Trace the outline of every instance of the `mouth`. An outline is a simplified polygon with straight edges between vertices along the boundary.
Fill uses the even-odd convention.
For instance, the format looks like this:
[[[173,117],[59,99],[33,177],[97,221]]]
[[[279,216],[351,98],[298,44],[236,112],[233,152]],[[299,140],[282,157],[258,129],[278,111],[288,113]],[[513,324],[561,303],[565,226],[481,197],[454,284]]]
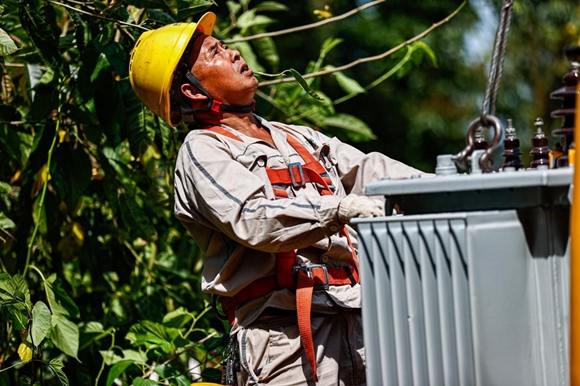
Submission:
[[[241,74],[246,75],[253,75],[253,71],[249,69],[248,65],[245,63],[244,63],[241,68]]]

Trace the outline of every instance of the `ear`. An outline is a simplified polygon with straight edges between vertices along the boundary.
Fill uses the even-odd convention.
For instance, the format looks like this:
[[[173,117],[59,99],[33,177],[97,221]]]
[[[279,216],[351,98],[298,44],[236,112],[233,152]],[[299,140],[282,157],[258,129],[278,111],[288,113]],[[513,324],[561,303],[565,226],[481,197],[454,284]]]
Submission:
[[[197,88],[190,84],[186,83],[185,83],[181,85],[180,90],[183,96],[188,99],[192,100],[194,102],[204,102],[208,100],[207,96],[206,96],[200,92]]]

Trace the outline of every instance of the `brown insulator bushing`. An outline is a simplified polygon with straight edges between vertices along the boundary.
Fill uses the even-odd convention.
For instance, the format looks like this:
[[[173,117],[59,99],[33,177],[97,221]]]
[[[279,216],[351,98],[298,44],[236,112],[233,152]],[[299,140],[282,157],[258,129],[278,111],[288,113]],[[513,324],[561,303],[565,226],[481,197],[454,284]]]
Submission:
[[[565,74],[562,79],[565,86],[549,94],[551,99],[562,99],[562,105],[560,109],[555,110],[551,113],[551,117],[556,118],[563,118],[563,126],[553,131],[551,135],[561,137],[562,150],[563,155],[557,159],[556,164],[559,167],[568,166],[568,150],[570,146],[574,141],[574,125],[575,115],[576,89],[580,76],[580,46],[565,47],[565,54],[571,62],[570,71]]]
[[[502,169],[505,169],[509,167],[512,167],[518,170],[524,167],[523,163],[521,161],[520,157],[522,153],[520,149],[520,141],[516,138],[515,133],[515,129],[512,124],[512,120],[508,118],[507,123],[506,132],[506,136],[503,142],[504,150],[501,156],[506,158],[505,159]]]
[[[532,148],[529,154],[532,156],[532,161],[529,168],[536,168],[541,165],[545,165],[549,167],[549,158],[550,150],[548,146],[548,139],[543,132],[542,127],[544,123],[541,118],[536,118],[534,124],[536,127],[536,132],[532,140]]]

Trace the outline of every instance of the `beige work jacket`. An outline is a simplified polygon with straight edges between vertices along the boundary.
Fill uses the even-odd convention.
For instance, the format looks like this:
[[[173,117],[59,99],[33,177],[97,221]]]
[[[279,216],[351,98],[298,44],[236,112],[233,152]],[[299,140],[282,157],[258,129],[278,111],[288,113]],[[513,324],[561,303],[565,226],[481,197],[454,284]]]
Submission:
[[[228,127],[224,128],[239,137],[240,141],[204,129],[194,130],[187,135],[178,155],[175,172],[175,213],[205,254],[202,282],[202,290],[214,294],[232,296],[256,279],[276,274],[276,253],[297,250],[297,264],[325,264],[330,267],[347,267],[352,265],[353,259],[346,238],[338,233],[343,226],[338,220],[337,212],[340,200],[349,193],[363,195],[365,184],[388,176],[394,179],[407,178],[421,172],[378,153],[365,154],[335,138],[330,138],[307,127],[270,122],[256,116],[269,131],[276,146],[255,138],[244,135]],[[304,188],[287,188],[289,198],[279,198],[275,196],[266,172],[266,164],[271,168],[282,168],[293,162],[305,163],[287,141],[287,135],[294,135],[326,169],[336,189],[333,196],[321,196],[315,186],[309,182]],[[360,285],[331,286],[328,291],[314,292],[312,312],[334,313],[340,308],[361,308]],[[236,326],[250,324],[267,307],[291,310],[295,309],[295,296],[290,290],[282,289],[239,306],[236,311]],[[357,247],[356,232],[347,226],[353,245]]]

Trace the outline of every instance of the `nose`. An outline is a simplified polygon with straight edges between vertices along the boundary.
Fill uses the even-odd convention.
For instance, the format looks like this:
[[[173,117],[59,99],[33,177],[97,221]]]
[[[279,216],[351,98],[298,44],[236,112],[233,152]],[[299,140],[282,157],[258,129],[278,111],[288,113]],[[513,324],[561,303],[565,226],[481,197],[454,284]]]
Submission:
[[[234,49],[228,49],[230,57],[233,63],[234,62],[237,60],[241,59],[241,55],[239,51]]]

